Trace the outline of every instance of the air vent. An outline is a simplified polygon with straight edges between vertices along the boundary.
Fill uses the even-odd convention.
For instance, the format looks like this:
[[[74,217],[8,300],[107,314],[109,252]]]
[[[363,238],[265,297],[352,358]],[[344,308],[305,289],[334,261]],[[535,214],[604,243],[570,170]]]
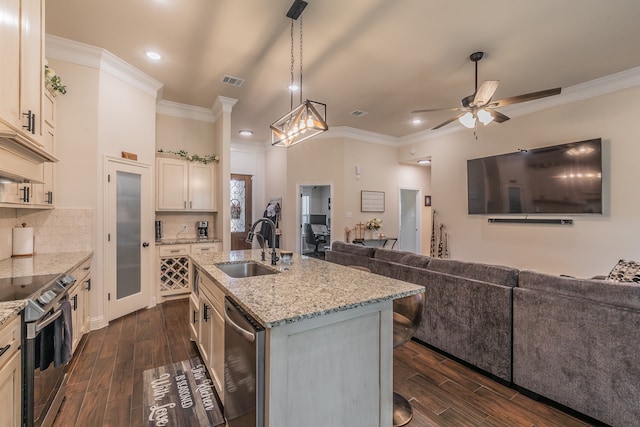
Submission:
[[[369,113],[359,110],[354,110],[349,114],[355,117],[359,117],[367,114]]]
[[[244,79],[242,79],[235,77],[227,75],[226,75],[222,77],[222,82],[233,86],[238,87],[242,86],[244,82]]]

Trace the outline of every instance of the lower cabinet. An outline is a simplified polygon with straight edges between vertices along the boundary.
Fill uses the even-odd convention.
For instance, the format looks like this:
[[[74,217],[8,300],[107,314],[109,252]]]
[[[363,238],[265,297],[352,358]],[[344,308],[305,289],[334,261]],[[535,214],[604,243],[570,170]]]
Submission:
[[[0,427],[19,427],[22,423],[21,413],[22,401],[21,397],[22,383],[21,358],[21,352],[20,348],[21,338],[20,317],[16,316],[14,320],[0,327],[0,358],[0,415]]]
[[[198,295],[199,321],[197,337],[197,341],[201,356],[210,373],[221,399],[223,399],[224,367],[224,292],[212,281],[202,273],[198,275]],[[192,309],[191,316],[195,316],[196,312]],[[189,321],[192,325],[195,323],[193,318]]]
[[[72,308],[72,348],[75,353],[75,351],[83,335],[89,332],[90,326],[89,295],[91,288],[91,270],[90,272],[91,259],[89,259],[69,273],[77,280],[69,290],[69,298]]]

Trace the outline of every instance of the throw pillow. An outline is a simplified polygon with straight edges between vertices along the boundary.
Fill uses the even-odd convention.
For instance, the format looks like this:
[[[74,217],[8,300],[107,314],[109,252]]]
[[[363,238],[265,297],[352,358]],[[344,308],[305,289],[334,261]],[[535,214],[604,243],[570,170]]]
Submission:
[[[640,283],[640,263],[632,261],[624,260],[620,260],[613,268],[606,279],[610,281],[625,282],[633,282]]]

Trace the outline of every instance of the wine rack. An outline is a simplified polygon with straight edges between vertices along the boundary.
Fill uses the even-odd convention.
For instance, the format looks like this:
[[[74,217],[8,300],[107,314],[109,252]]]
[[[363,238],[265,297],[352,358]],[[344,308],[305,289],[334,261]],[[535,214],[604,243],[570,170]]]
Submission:
[[[190,258],[187,256],[178,256],[180,257],[164,258],[160,258],[160,295],[170,295],[186,293],[190,293]]]

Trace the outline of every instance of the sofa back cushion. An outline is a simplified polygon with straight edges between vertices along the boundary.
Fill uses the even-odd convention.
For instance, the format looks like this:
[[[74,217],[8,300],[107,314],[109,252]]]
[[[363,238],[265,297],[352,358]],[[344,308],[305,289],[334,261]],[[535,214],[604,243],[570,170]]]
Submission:
[[[445,259],[431,258],[426,268],[433,271],[450,274],[452,275],[505,286],[512,287],[518,286],[518,269],[502,266],[452,260]]]
[[[581,279],[569,277],[552,275],[530,271],[521,271],[519,277],[519,287],[522,288],[543,291],[556,294],[599,302],[616,306],[640,310],[640,284],[633,282],[616,282],[605,280]]]
[[[339,241],[334,241],[332,244],[332,251],[349,253],[355,255],[367,257],[374,257],[375,248],[371,247],[367,247],[360,245],[352,244]]]
[[[374,258],[378,260],[397,263],[413,267],[422,268],[426,268],[431,258],[430,257],[404,251],[399,251],[381,248],[375,251]]]

